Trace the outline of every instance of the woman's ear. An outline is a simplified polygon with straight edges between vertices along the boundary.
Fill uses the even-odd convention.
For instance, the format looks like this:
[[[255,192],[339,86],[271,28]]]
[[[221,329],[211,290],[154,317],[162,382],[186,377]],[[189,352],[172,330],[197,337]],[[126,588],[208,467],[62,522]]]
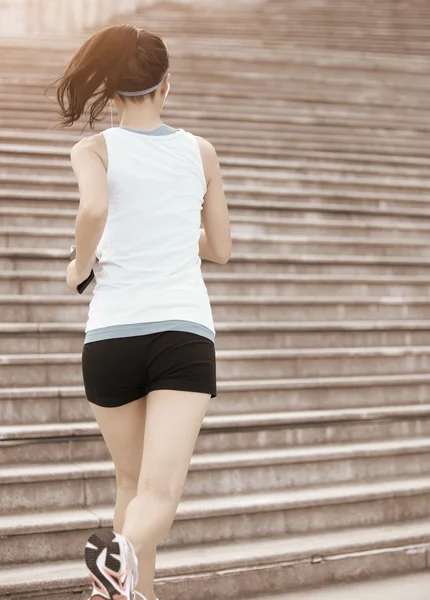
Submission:
[[[170,74],[168,74],[162,86],[163,100],[161,108],[161,110],[163,109],[164,105],[170,90],[170,84],[169,80],[170,78]]]
[[[162,93],[164,97],[164,99],[166,99],[170,90],[170,74],[169,72],[166,76],[162,86]]]

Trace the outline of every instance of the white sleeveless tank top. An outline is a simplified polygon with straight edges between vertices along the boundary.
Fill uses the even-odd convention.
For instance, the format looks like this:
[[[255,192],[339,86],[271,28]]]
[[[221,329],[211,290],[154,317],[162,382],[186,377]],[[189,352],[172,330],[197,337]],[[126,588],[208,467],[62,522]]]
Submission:
[[[107,146],[108,162],[107,175],[109,190],[109,206],[106,226],[96,252],[99,261],[94,265],[96,283],[89,307],[85,343],[116,337],[132,336],[169,330],[187,331],[199,334],[214,340],[215,328],[207,289],[202,275],[199,248],[201,213],[206,184],[200,148],[194,135],[182,129],[176,130],[163,126],[169,133],[162,135],[153,135],[123,127],[110,128],[103,132]]]

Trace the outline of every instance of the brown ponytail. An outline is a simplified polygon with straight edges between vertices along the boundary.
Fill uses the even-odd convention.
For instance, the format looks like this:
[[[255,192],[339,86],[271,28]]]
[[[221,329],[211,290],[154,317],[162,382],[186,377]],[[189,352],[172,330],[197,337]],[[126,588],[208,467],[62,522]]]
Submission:
[[[89,125],[92,129],[95,122],[100,121],[99,115],[117,91],[137,91],[150,88],[159,83],[169,68],[169,58],[166,46],[159,36],[131,25],[117,25],[104,28],[85,42],[68,64],[64,72],[57,81],[57,100],[60,107],[61,122],[62,126],[71,126],[81,117],[90,101]],[[146,96],[135,96],[126,99],[135,102],[143,102]],[[154,97],[155,91],[147,95]]]

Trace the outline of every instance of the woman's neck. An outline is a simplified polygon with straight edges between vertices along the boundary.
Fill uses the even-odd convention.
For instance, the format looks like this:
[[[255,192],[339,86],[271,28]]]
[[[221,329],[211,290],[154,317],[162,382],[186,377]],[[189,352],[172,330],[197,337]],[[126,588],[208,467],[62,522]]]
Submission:
[[[120,126],[129,127],[134,129],[147,130],[152,130],[164,124],[161,118],[159,110],[156,107],[132,104],[127,104],[126,106],[118,107],[118,113],[120,121]]]

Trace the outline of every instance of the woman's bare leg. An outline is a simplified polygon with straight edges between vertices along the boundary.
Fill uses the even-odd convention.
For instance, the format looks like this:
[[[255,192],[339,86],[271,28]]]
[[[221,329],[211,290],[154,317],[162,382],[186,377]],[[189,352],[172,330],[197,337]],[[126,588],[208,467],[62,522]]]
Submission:
[[[153,585],[154,579],[156,546],[164,539],[174,520],[196,442],[211,396],[205,393],[167,390],[158,390],[147,393],[146,417],[141,468],[136,495],[127,506],[122,534],[132,542],[139,559],[139,579],[136,589],[149,600],[155,600]]]
[[[117,493],[114,517],[113,530],[118,533],[122,531],[125,513],[128,504],[136,495],[138,482],[141,466],[146,415],[146,396],[118,408],[105,408],[91,403],[92,410],[114,463],[117,488]]]

